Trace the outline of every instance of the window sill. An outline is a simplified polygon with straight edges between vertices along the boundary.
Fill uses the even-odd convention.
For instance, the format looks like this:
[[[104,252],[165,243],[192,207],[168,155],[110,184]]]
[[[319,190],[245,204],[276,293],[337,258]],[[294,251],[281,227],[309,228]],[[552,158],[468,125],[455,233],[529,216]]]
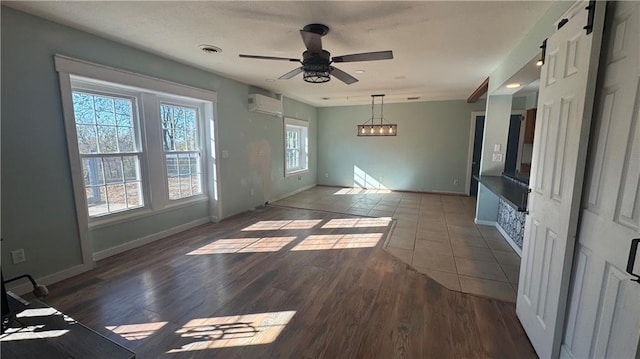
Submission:
[[[287,172],[285,173],[285,177],[290,177],[299,175],[307,173],[309,173],[309,169],[300,169],[302,170],[298,170]]]
[[[206,195],[195,196],[187,199],[173,200],[163,208],[159,209],[153,209],[146,207],[104,216],[103,217],[89,218],[89,231],[95,230],[147,217],[194,205],[208,201],[210,198]]]

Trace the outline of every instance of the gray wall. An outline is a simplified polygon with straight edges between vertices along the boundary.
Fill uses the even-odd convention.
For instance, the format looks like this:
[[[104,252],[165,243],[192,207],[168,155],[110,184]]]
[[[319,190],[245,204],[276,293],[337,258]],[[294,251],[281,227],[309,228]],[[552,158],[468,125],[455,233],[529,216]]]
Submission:
[[[499,66],[491,73],[490,78],[488,92],[489,95],[493,94],[495,90],[500,88],[506,82],[526,64],[541,53],[540,46],[544,40],[554,33],[555,29],[555,24],[561,15],[567,11],[574,3],[573,1],[556,1],[551,4],[549,8],[545,13],[523,38],[503,60]]]
[[[345,186],[354,186],[354,171],[361,170],[386,187],[395,190],[454,192],[466,192],[465,184],[467,172],[471,112],[485,110],[484,100],[469,105],[464,100],[426,102],[395,104],[384,104],[384,117],[389,123],[398,123],[398,135],[394,137],[356,137],[357,125],[366,122],[371,116],[371,105],[319,108],[318,149],[318,184]],[[376,103],[375,117],[379,117],[379,108]],[[454,179],[459,181],[454,185]]]
[[[503,60],[490,76],[488,93],[487,110],[488,115],[485,125],[485,141],[483,145],[481,174],[499,174],[504,167],[504,161],[495,164],[491,160],[494,144],[498,143],[505,147],[507,142],[510,111],[506,111],[507,101],[511,109],[527,109],[533,101],[524,97],[514,97],[513,101],[504,96],[497,96],[491,95],[532,59],[540,54],[540,44],[554,32],[554,24],[562,14],[568,10],[574,3],[570,1],[553,2],[547,11],[531,29],[520,42]],[[485,188],[479,191],[477,202],[476,219],[486,223],[497,221],[497,197]]]
[[[316,108],[288,99],[284,99],[285,115],[310,121],[310,173],[297,177],[283,178],[283,119],[248,111],[247,98],[250,86],[108,40],[63,26],[7,8],[1,7],[1,52],[2,130],[1,134],[2,170],[2,268],[6,277],[27,273],[40,277],[58,272],[82,263],[57,74],[54,69],[53,54],[60,54],[218,92],[217,116],[219,149],[229,151],[229,158],[220,159],[219,177],[222,218],[242,212],[303,187],[315,184],[317,113]],[[201,218],[209,217],[207,205],[199,204],[94,231],[92,237],[94,251],[106,249]],[[9,251],[24,247],[27,261],[16,266],[11,263]]]

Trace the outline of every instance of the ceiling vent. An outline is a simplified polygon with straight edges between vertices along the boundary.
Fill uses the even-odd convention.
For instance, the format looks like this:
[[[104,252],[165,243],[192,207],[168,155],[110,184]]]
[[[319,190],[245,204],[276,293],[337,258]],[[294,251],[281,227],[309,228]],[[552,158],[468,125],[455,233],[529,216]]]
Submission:
[[[283,109],[281,100],[275,99],[264,95],[256,94],[250,94],[248,100],[249,109],[250,111],[262,113],[275,116],[282,117]]]

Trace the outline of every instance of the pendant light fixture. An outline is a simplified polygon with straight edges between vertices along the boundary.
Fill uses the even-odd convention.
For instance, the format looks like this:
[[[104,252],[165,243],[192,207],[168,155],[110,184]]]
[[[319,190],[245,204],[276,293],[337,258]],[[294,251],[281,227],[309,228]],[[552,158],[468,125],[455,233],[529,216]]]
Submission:
[[[388,124],[384,119],[383,114],[384,98],[385,94],[377,94],[375,95],[371,95],[372,99],[371,108],[371,117],[368,121],[361,125],[357,125],[357,136],[397,136],[397,124]],[[381,99],[379,123],[376,123],[376,119],[374,115],[374,107],[376,97]]]

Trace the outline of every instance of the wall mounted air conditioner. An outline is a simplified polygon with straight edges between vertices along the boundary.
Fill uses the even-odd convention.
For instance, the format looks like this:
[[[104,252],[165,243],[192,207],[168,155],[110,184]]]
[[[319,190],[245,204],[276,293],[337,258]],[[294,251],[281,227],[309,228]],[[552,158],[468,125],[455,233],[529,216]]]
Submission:
[[[251,111],[282,117],[283,110],[281,100],[258,94],[250,94],[248,99],[249,109]]]

